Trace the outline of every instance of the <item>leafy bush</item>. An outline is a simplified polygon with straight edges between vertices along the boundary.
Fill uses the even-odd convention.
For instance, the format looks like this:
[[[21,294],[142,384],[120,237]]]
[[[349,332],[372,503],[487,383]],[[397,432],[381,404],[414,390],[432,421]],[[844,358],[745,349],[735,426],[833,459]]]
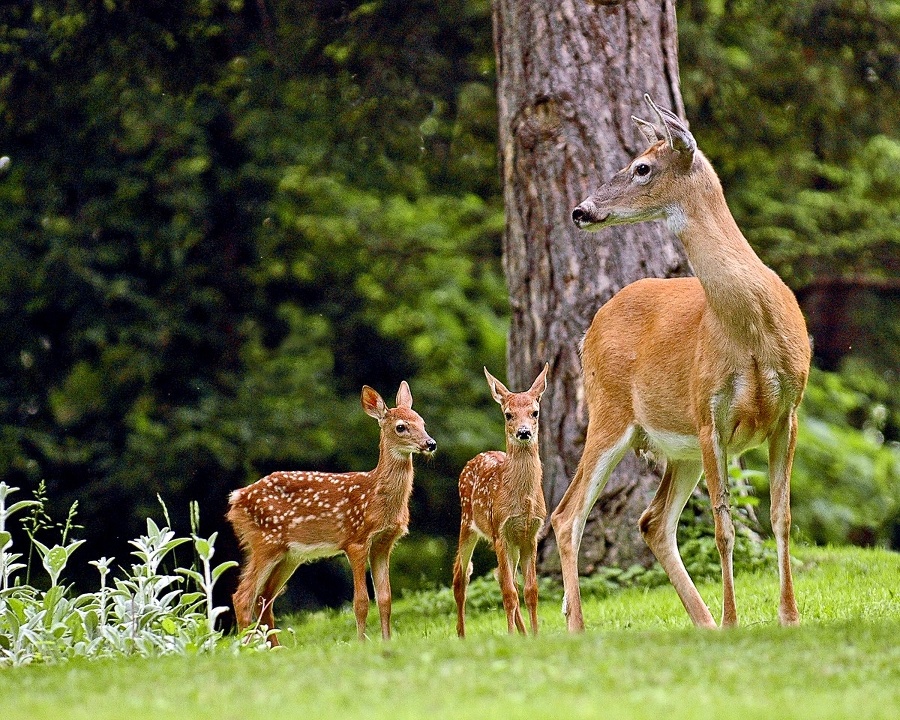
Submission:
[[[819,544],[888,544],[900,516],[900,444],[885,437],[885,427],[888,422],[895,423],[896,403],[892,396],[896,391],[896,381],[892,384],[860,363],[847,364],[840,373],[829,373],[813,369],[801,409],[798,439],[792,477],[792,513],[795,527],[800,534]],[[768,492],[767,474],[755,475],[754,485],[764,498]],[[752,464],[765,468],[765,456],[757,450],[749,457]]]
[[[0,481],[0,665],[22,665],[38,662],[59,662],[76,657],[153,656],[177,653],[208,652],[220,647],[236,650],[247,640],[252,647],[266,647],[264,636],[254,631],[243,636],[224,638],[215,627],[216,619],[226,608],[212,604],[213,586],[224,572],[237,564],[231,561],[212,566],[216,533],[205,539],[194,533],[190,538],[177,536],[167,527],[160,527],[151,519],[147,519],[147,533],[131,541],[137,560],[122,577],[110,577],[112,557],[90,562],[100,572],[100,590],[73,597],[61,578],[71,556],[84,541],[78,540],[58,544],[50,547],[31,537],[51,582],[48,589],[42,590],[28,584],[19,584],[17,573],[26,568],[20,553],[11,552],[13,540],[6,521],[17,512],[42,505],[39,500],[20,501],[7,506],[6,499],[18,489]],[[200,566],[166,571],[162,564],[176,547],[192,541]],[[182,585],[188,579],[196,589],[188,592]]]

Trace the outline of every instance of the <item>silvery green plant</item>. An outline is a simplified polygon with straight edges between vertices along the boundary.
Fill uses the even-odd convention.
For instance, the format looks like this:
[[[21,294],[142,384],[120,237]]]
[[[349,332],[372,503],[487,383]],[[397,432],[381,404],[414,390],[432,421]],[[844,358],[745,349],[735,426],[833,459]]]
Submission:
[[[17,512],[38,504],[37,501],[19,501],[8,507],[6,503],[8,496],[20,489],[8,486],[5,482],[0,482],[0,592],[4,592],[8,589],[11,576],[18,570],[23,569],[26,565],[16,562],[23,556],[19,553],[11,553],[12,541],[12,535],[6,528],[8,519]]]
[[[46,591],[21,582],[16,574],[25,568],[19,553],[11,553],[12,536],[5,523],[16,512],[33,505],[37,501],[23,501],[7,506],[7,497],[18,489],[0,484],[0,665],[22,665],[38,662],[59,662],[75,657],[154,656],[173,653],[208,652],[217,649],[266,648],[265,638],[251,633],[225,638],[215,627],[216,618],[227,609],[213,605],[213,588],[223,573],[237,564],[231,561],[212,566],[216,533],[206,539],[196,534],[197,507],[191,507],[193,533],[191,538],[179,537],[168,527],[161,527],[148,518],[147,532],[131,542],[136,561],[119,577],[114,577],[112,557],[91,561],[100,575],[100,590],[75,597],[63,582],[64,571],[72,555],[83,541],[66,542],[74,511],[70,511],[61,544],[49,546],[29,536],[51,581]],[[177,546],[192,542],[200,565],[167,572],[163,566]],[[196,589],[183,587],[190,582]]]

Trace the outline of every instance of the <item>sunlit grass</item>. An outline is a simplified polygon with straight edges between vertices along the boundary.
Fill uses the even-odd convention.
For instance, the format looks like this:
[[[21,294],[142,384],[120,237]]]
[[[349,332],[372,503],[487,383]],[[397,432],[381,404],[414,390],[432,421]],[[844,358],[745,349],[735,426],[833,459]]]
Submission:
[[[737,591],[742,627],[724,632],[694,630],[671,587],[622,590],[604,598],[585,598],[587,633],[576,637],[566,633],[557,597],[542,602],[540,638],[507,637],[502,607],[468,613],[469,638],[457,640],[454,613],[423,612],[422,598],[396,601],[393,642],[358,643],[350,610],[305,614],[289,619],[291,630],[282,636],[288,647],[276,652],[76,663],[0,671],[0,716],[7,718],[241,718],[518,718],[894,718],[900,716],[900,554],[874,550],[801,548],[796,553],[801,565],[795,577],[804,626],[786,630],[776,624],[777,582],[774,572],[737,576]],[[720,602],[718,587],[705,584],[700,591],[717,616]],[[369,618],[372,635],[378,634],[375,610]]]

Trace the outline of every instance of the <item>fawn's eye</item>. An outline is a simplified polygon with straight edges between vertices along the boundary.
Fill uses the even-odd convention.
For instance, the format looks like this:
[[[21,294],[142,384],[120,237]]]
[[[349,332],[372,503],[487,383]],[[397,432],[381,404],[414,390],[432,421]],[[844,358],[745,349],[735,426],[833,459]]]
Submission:
[[[402,423],[398,423],[395,428],[397,433],[400,434],[404,433],[408,430],[406,425]]]
[[[634,171],[635,175],[642,177],[646,177],[650,173],[651,169],[649,165],[645,163],[641,163],[635,166]]]
[[[509,421],[513,419],[513,417],[512,413],[508,412],[506,412],[505,414],[505,418],[508,422]]]
[[[539,411],[536,410],[532,412],[532,416],[533,418],[537,418],[539,415]]]

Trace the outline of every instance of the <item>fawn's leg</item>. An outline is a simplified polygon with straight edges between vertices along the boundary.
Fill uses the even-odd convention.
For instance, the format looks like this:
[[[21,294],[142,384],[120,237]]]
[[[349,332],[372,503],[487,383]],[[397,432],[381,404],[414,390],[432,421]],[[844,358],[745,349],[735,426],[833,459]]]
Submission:
[[[349,561],[353,578],[354,590],[353,604],[356,621],[358,640],[367,640],[365,632],[369,603],[368,591],[366,583],[366,563],[369,549],[363,544],[355,544],[347,547],[345,551]]]
[[[512,558],[513,552],[505,539],[497,538],[494,544],[498,562],[497,576],[501,589],[504,608],[507,617],[508,631],[511,635],[518,629],[521,633],[525,632],[524,624],[519,607],[518,591],[515,582],[514,574],[515,568]]]
[[[260,578],[263,568],[259,567],[253,556],[249,556],[240,577],[238,586],[232,598],[238,630],[242,631],[253,623],[253,618],[258,596],[257,588],[264,584],[267,577]]]
[[[465,608],[467,587],[472,571],[471,558],[479,537],[467,526],[460,527],[458,550],[453,569],[453,588],[457,609],[457,633],[460,638],[465,637]]]
[[[524,601],[529,613],[532,634],[537,635],[538,631],[537,604],[538,606],[538,586],[536,566],[537,548],[536,542],[533,539],[529,546],[523,549],[522,553],[523,557],[524,583]]]
[[[374,542],[370,551],[370,562],[377,604],[380,618],[382,638],[386,640],[390,639],[391,633],[390,621],[391,617],[391,604],[392,600],[389,573],[389,560],[391,552],[397,536],[381,537]]]
[[[296,560],[290,560],[283,555],[274,565],[271,570],[260,594],[261,611],[260,616],[260,623],[270,629],[275,628],[274,609],[274,602],[283,590],[284,586],[295,571],[299,564]],[[279,645],[278,636],[274,634],[269,637],[269,642],[273,647]]]

